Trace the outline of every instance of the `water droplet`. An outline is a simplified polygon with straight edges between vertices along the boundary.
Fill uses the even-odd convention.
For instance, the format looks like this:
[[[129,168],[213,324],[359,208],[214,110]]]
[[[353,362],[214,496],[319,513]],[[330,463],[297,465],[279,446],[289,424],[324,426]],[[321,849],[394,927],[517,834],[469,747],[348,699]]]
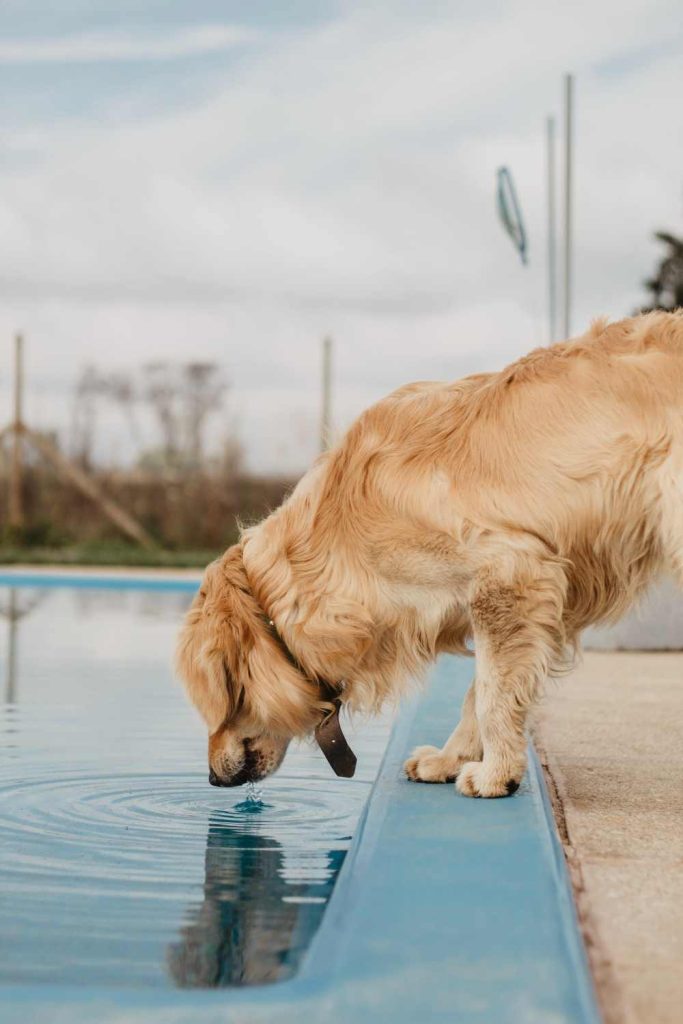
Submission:
[[[263,788],[258,786],[256,782],[250,781],[245,784],[245,802],[255,804],[263,804]]]

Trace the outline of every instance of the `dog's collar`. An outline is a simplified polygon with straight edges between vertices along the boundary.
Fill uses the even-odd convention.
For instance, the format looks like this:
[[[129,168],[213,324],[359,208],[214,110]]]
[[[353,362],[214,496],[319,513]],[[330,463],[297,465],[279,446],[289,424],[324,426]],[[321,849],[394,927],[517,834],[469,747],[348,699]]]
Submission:
[[[315,729],[315,738],[324,756],[337,776],[347,778],[353,777],[356,769],[357,759],[343,733],[339,718],[342,702],[340,695],[340,686],[320,679],[316,680],[320,692],[321,700],[333,706],[323,716]],[[287,645],[278,630],[274,621],[263,611],[262,616],[272,636],[289,662],[306,677],[310,678]]]
[[[340,724],[339,715],[342,703],[337,691],[327,683],[319,681],[323,698],[333,704],[333,710],[325,715],[319,723],[315,730],[315,738],[323,754],[337,776],[347,778],[353,777],[356,769],[357,758],[347,741]]]

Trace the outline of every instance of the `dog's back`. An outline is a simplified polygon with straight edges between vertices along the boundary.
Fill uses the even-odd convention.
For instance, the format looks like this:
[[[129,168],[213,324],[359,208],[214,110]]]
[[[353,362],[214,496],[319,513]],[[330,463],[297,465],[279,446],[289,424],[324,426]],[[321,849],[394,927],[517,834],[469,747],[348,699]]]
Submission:
[[[423,383],[405,386],[368,410],[354,424],[321,473],[315,520],[337,533],[345,521],[350,524],[361,548],[386,551],[383,561],[415,569],[409,549],[425,551],[433,541],[434,561],[458,560],[471,535],[525,535],[539,538],[545,547],[574,566],[571,607],[567,609],[575,628],[625,609],[663,562],[683,565],[683,530],[678,527],[683,500],[683,314],[656,313],[611,324],[598,320],[583,337],[532,352],[498,373],[481,374],[453,383]],[[455,539],[453,550],[448,550],[447,537]]]

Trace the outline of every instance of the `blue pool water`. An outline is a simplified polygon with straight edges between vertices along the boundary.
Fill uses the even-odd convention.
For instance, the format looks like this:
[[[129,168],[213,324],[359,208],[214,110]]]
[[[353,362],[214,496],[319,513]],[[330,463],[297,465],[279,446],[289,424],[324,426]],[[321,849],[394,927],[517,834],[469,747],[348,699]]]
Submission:
[[[389,720],[357,724],[348,730],[360,762],[355,780],[336,780],[316,747],[303,745],[291,749],[280,772],[263,784],[261,802],[246,800],[244,790],[213,790],[207,783],[205,731],[171,672],[172,649],[179,621],[192,596],[193,584],[130,587],[114,581],[98,588],[86,579],[69,586],[28,579],[13,588],[0,582],[0,983],[136,986],[222,987],[267,983],[293,976],[318,926],[386,744]]]

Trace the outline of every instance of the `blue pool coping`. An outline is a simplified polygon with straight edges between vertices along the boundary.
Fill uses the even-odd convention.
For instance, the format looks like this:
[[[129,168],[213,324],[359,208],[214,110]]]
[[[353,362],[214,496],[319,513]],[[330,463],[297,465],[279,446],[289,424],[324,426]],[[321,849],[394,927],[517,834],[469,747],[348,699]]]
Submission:
[[[306,1023],[415,1024],[420,1020],[491,1024],[599,1024],[600,1017],[576,917],[571,887],[540,765],[531,747],[529,769],[517,794],[504,800],[473,800],[458,795],[453,786],[408,783],[401,765],[415,744],[443,742],[452,727],[473,671],[471,660],[447,657],[440,659],[423,694],[403,703],[384,758],[321,924],[297,975],[288,981],[251,988],[202,990],[6,985],[0,988],[0,1018],[4,1023],[128,1024],[132,1019],[141,1024],[281,1024],[305,1017]],[[1,572],[0,586],[102,586],[134,589],[195,590],[199,579],[59,573]]]
[[[88,573],[65,570],[0,570],[0,586],[18,588],[68,588],[87,589],[164,591],[168,592],[179,591],[193,593],[199,588],[202,575],[201,571],[197,571],[196,575],[174,575],[168,572],[143,573],[139,574],[108,573],[103,571]]]

